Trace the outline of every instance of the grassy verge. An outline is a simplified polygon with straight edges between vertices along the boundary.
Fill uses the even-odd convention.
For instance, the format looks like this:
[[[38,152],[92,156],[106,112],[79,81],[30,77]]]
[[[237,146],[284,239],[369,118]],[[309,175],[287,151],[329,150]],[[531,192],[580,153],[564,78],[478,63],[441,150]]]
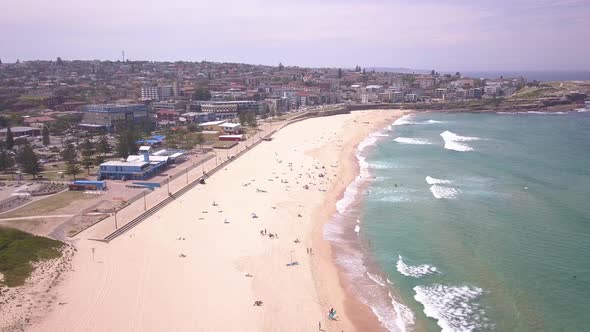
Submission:
[[[32,263],[42,260],[57,258],[61,255],[60,249],[64,244],[59,241],[26,233],[19,230],[4,227],[0,227],[0,271],[4,276],[3,284],[9,287],[13,287],[23,285],[34,269]]]

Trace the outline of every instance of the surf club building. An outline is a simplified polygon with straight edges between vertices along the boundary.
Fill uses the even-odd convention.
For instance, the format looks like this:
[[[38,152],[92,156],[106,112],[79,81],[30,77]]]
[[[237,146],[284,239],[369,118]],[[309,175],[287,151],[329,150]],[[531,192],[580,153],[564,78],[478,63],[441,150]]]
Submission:
[[[140,149],[140,154],[128,156],[126,160],[120,161],[110,161],[100,164],[98,175],[99,180],[109,179],[114,180],[144,180],[152,177],[164,171],[170,164],[180,162],[184,160],[185,152],[181,150],[161,150],[151,154],[151,147],[143,145]]]

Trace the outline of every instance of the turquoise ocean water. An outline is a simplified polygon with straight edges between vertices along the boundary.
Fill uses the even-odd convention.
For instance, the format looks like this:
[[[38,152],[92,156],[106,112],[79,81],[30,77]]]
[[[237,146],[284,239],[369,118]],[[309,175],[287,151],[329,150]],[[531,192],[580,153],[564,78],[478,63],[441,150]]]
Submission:
[[[465,331],[590,331],[590,178],[590,112],[581,111],[562,114],[453,114],[419,113],[399,119],[395,124],[364,142],[358,156],[362,174],[349,188],[338,205],[339,215],[326,228],[326,237],[340,244],[336,252],[339,261],[351,278],[356,291],[390,330]],[[358,220],[342,228],[345,218]]]

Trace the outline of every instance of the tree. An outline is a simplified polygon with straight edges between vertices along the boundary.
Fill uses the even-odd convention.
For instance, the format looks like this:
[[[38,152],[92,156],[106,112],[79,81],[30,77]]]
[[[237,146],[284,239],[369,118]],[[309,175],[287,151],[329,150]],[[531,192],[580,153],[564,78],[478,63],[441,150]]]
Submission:
[[[94,158],[96,151],[94,147],[94,143],[88,138],[86,138],[81,146],[82,163],[83,167],[87,170],[87,175],[89,175],[89,169],[93,166],[95,161]]]
[[[284,69],[284,65],[280,62],[278,66],[278,70],[281,71]]]
[[[197,132],[196,135],[196,144],[198,144],[200,148],[201,152],[202,150],[202,146],[205,141],[204,137],[202,133],[203,132]]]
[[[435,76],[435,70],[431,70],[431,76]]]
[[[242,112],[239,113],[239,121],[242,126],[245,126],[247,122],[247,113],[242,111]]]
[[[193,95],[193,99],[196,100],[210,100],[211,98],[211,94],[209,90],[203,87],[200,87],[196,89],[194,94]]]
[[[67,162],[70,161],[75,160],[77,156],[76,150],[75,150],[74,146],[70,143],[68,144],[67,144],[65,148],[62,152],[61,155],[63,160]]]
[[[56,61],[57,65],[63,65],[63,59],[62,61],[61,57],[57,57]]]
[[[33,180],[36,175],[40,173],[42,169],[41,165],[37,156],[30,145],[27,144],[21,148],[17,157],[17,161],[20,166],[25,173],[33,175]]]
[[[14,166],[14,158],[12,154],[8,151],[5,149],[1,149],[0,152],[0,171],[4,172],[9,170],[10,168]]]
[[[15,159],[12,153],[7,150],[3,148],[0,151],[0,171],[5,172],[9,172],[12,176],[13,180],[14,178],[14,173]]]
[[[338,70],[338,77],[339,79],[342,78],[342,70],[340,67]]]
[[[76,179],[76,175],[81,173],[82,171],[79,165],[75,159],[67,162],[66,165],[65,174],[67,175],[71,175],[74,181]]]
[[[44,146],[48,146],[50,143],[50,135],[49,130],[47,126],[44,126],[42,130],[42,141]]]
[[[10,127],[7,128],[5,143],[7,149],[11,150],[14,146],[14,140],[12,132]]]
[[[130,155],[137,153],[138,149],[136,142],[138,138],[137,132],[131,127],[125,130],[120,132],[117,138],[117,152],[118,156],[125,158]]]
[[[97,152],[100,153],[106,158],[106,155],[112,151],[112,148],[110,144],[106,135],[102,135],[99,139],[97,143]]]
[[[256,113],[253,111],[247,113],[246,118],[247,124],[252,127],[256,127],[257,126]]]
[[[87,170],[87,175],[91,174],[89,172],[89,171],[91,167],[95,164],[95,159],[93,155],[88,155],[90,156],[83,156],[82,159],[81,163],[83,167]]]
[[[94,159],[94,164],[97,166],[101,166],[99,165],[105,162],[105,158],[102,155],[98,154],[97,154]]]
[[[456,76],[461,76],[460,72],[456,72],[455,75]]]

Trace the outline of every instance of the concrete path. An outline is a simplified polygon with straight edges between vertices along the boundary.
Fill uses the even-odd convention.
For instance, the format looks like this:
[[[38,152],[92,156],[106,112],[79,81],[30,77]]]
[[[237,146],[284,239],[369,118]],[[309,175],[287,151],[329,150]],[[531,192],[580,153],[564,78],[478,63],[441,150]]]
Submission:
[[[24,220],[32,219],[47,218],[69,218],[75,216],[70,214],[71,215],[55,215],[35,216],[29,216],[10,218],[4,218],[0,219],[0,221],[5,221]]]

